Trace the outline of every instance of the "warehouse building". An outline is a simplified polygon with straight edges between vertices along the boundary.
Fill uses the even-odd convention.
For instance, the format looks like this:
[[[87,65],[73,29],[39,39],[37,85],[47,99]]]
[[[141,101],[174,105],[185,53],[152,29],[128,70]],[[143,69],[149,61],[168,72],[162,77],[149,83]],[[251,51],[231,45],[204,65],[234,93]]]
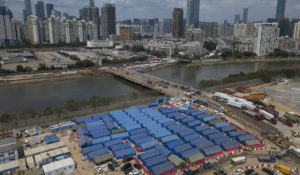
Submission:
[[[8,137],[10,138],[5,138],[0,140],[0,163],[7,162],[9,161],[18,159],[18,149],[16,143],[16,139],[13,137]]]

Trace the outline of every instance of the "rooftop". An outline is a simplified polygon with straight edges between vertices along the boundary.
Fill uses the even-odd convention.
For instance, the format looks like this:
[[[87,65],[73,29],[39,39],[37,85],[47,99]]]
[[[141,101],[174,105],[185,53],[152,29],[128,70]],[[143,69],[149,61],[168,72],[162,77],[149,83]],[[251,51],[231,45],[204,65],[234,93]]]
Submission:
[[[10,138],[0,139],[0,153],[1,153],[14,150],[17,149],[16,140],[14,137],[8,137]]]

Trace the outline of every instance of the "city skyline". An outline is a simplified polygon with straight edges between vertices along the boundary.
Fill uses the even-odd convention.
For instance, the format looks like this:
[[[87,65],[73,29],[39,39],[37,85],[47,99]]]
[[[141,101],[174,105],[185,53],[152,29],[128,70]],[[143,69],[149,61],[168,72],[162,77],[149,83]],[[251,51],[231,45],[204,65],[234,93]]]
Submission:
[[[242,8],[249,8],[248,22],[250,22],[266,20],[268,18],[275,17],[277,1],[275,0],[246,0],[242,2],[235,0],[226,0],[226,2],[219,2],[219,0],[207,1],[209,0],[202,0],[200,7],[200,21],[210,21],[223,22],[226,18],[231,23],[233,23],[234,14],[241,13]],[[185,14],[187,10],[186,5],[186,0],[164,0],[168,3],[162,3],[162,1],[156,0],[151,1],[143,0],[113,0],[116,6],[117,20],[121,20],[137,18],[152,18],[157,17],[162,20],[164,18],[170,18],[174,8],[183,8]],[[89,0],[84,1],[74,0],[67,1],[51,0],[45,0],[44,3],[53,3],[57,10],[70,15],[79,16],[78,10],[84,6],[89,4]],[[300,3],[296,0],[288,0],[286,6],[285,16],[289,18],[299,18],[300,16],[297,10],[300,10]],[[10,0],[6,2],[11,10],[13,11],[14,15],[17,19],[23,19],[22,14],[22,9],[24,9],[24,0]],[[99,7],[103,6],[103,2],[99,3],[101,1],[95,1],[95,6]],[[37,0],[32,0],[32,7],[36,4]],[[131,8],[136,6],[136,10],[127,10]],[[215,13],[217,11],[220,13]]]

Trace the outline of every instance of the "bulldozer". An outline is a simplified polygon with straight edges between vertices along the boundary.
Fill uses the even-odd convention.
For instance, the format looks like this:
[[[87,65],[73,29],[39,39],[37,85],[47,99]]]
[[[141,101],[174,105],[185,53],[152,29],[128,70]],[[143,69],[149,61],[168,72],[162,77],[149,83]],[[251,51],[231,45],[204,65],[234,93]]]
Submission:
[[[225,114],[230,117],[234,119],[236,119],[236,115],[232,112],[229,110],[225,110]]]
[[[288,142],[284,140],[279,136],[281,135],[271,134],[267,134],[263,132],[262,131],[262,136],[264,136],[276,145],[280,147],[281,148],[285,149],[288,148]]]

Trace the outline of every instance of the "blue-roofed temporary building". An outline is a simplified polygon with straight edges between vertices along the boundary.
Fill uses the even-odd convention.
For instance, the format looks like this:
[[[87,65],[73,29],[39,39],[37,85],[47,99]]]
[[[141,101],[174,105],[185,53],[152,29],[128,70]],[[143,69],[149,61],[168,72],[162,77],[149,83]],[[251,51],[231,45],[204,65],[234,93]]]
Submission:
[[[135,156],[136,154],[136,152],[134,148],[128,148],[120,150],[113,152],[113,153],[116,158],[116,159],[120,159],[132,156]]]
[[[96,145],[89,146],[87,147],[81,148],[81,153],[84,155],[88,154],[88,153],[102,149],[104,146],[102,144],[98,144]]]
[[[44,139],[47,144],[49,144],[54,143],[59,141],[59,140],[55,134],[51,135],[44,136]]]
[[[161,153],[157,150],[152,150],[147,152],[146,152],[138,155],[137,157],[138,159],[143,161],[144,160],[154,157],[161,155]]]
[[[197,149],[191,148],[193,149],[186,150],[182,152],[179,153],[179,156],[184,159],[193,155],[200,153]]]
[[[232,151],[232,150],[237,148],[240,147],[240,143],[236,141],[232,141],[230,142],[222,143],[221,146],[224,151]]]
[[[181,139],[177,139],[177,140],[172,141],[168,143],[165,145],[168,149],[172,149],[177,146],[184,144],[184,143]]]
[[[120,139],[115,139],[105,142],[104,143],[105,146],[109,148],[114,145],[116,145],[122,143],[123,143],[123,139],[119,138]]]
[[[165,162],[158,165],[154,166],[153,166],[149,168],[150,172],[154,175],[159,175],[170,171],[175,170],[175,169],[174,165],[170,162]]]
[[[242,135],[246,135],[247,133],[243,130],[239,130],[237,131],[233,131],[228,133],[229,136],[233,138],[235,138]]]
[[[143,161],[143,164],[147,167],[151,167],[162,163],[167,161],[167,157],[166,157],[162,155],[158,155],[158,156],[147,159]]]
[[[114,152],[118,150],[129,148],[131,147],[131,144],[128,142],[124,143],[122,143],[115,145],[111,146],[110,149]]]
[[[167,157],[172,154],[172,152],[164,146],[159,144],[155,146],[154,149],[157,150],[163,155]]]
[[[207,157],[213,155],[214,154],[218,154],[223,152],[222,148],[218,145],[210,147],[209,147],[202,149],[202,153]]]
[[[101,148],[103,149],[99,149],[96,151],[91,152],[87,154],[88,160],[91,161],[92,161],[92,159],[98,156],[104,155],[105,154],[109,152],[107,148]]]

